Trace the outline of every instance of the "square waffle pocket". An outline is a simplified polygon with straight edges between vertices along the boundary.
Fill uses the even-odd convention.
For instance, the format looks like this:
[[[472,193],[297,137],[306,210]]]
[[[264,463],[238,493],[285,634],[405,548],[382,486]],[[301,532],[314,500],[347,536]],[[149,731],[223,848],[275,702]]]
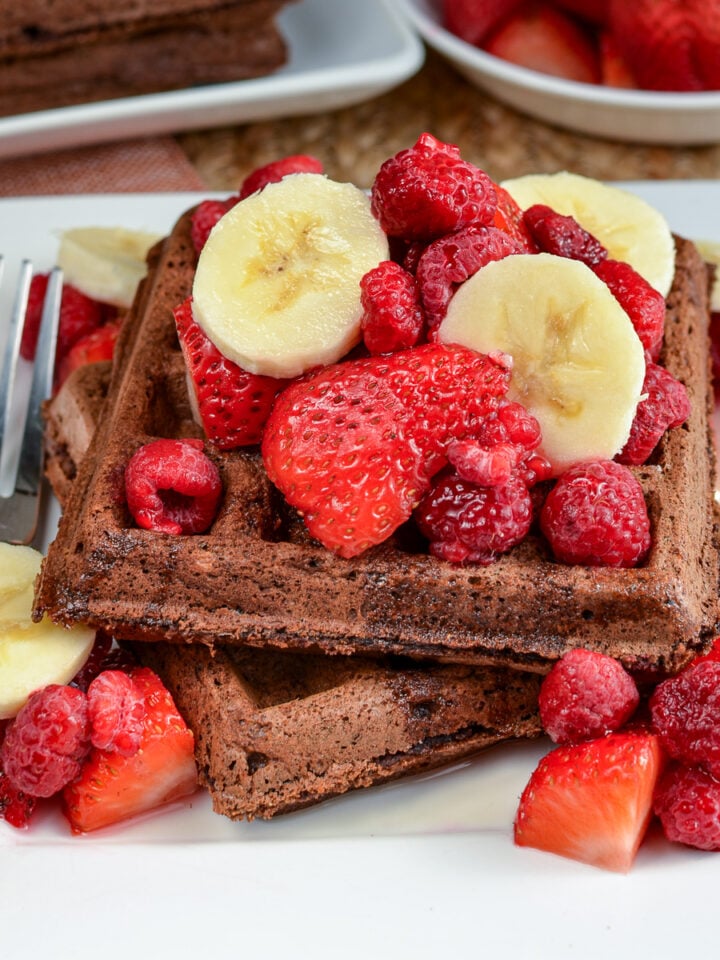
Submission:
[[[582,646],[618,657],[633,672],[656,674],[677,669],[718,631],[718,549],[714,510],[715,458],[710,429],[712,395],[708,351],[708,270],[692,243],[678,238],[675,280],[668,301],[663,364],[687,386],[693,410],[686,424],[665,434],[648,464],[633,469],[643,488],[651,521],[653,545],[645,564],[635,569],[590,568],[557,564],[542,539],[533,536],[491,566],[454,566],[429,556],[417,539],[402,530],[390,540],[351,561],[337,557],[309,538],[303,525],[269,481],[256,448],[223,454],[208,447],[222,474],[225,498],[209,533],[188,537],[168,537],[136,528],[125,504],[122,472],[137,447],[159,437],[202,436],[192,417],[172,311],[190,292],[195,263],[188,212],[150,256],[149,270],[120,339],[107,406],[72,490],[57,535],[42,569],[35,610],[67,624],[82,621],[122,637],[143,641],[268,646],[315,653],[397,655],[470,664],[499,664],[543,673],[569,648]]]

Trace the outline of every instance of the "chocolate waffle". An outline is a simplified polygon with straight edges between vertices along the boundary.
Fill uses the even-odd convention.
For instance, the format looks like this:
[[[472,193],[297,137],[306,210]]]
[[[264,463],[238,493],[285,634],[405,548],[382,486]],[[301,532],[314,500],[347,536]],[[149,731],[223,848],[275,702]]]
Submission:
[[[693,410],[685,426],[668,432],[647,464],[634,470],[643,488],[652,525],[653,546],[644,565],[635,569],[588,568],[555,563],[541,537],[533,536],[491,566],[454,566],[432,558],[408,529],[353,560],[340,559],[310,539],[303,525],[268,481],[256,449],[223,454],[210,450],[221,472],[226,493],[212,529],[205,535],[171,539],[135,527],[123,497],[123,468],[136,447],[157,437],[201,435],[191,413],[171,309],[190,292],[195,262],[188,215],[182,217],[169,238],[151,254],[148,279],[142,285],[119,344],[120,359],[110,387],[110,403],[74,485],[67,510],[42,570],[35,610],[63,623],[86,622],[120,636],[146,641],[267,646],[311,652],[405,656],[474,664],[496,664],[543,672],[570,647],[583,646],[618,657],[631,671],[654,674],[677,670],[718,631],[718,549],[713,504],[715,459],[709,425],[711,394],[708,351],[708,273],[693,244],[678,238],[676,275],[668,303],[665,345],[661,361],[687,386]]]
[[[234,81],[271,73],[286,61],[286,46],[274,17],[287,0],[165,0],[161,3],[116,4],[111,10],[107,3],[80,4],[73,2],[0,5],[12,7],[0,30],[0,116],[95,101],[189,87],[200,84]]]
[[[540,731],[537,704],[540,676],[512,670],[398,662],[355,657],[332,657],[238,647],[209,649],[205,644],[184,645],[157,643],[132,645],[138,658],[161,675],[195,736],[197,764],[202,784],[209,788],[215,811],[234,819],[269,818],[351,790],[460,761],[482,749],[507,739],[536,736]],[[77,369],[46,409],[47,473],[61,503],[66,501],[100,413],[109,377],[109,364],[95,364]]]

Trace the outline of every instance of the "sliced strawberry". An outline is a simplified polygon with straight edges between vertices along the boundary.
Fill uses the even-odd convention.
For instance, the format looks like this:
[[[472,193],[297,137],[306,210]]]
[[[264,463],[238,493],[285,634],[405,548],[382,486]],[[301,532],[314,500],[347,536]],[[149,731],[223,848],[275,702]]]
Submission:
[[[103,305],[87,296],[70,284],[65,283],[62,290],[57,339],[57,359],[60,364],[75,343],[89,334],[104,322],[105,312]],[[44,273],[34,275],[31,281],[20,349],[21,355],[28,360],[34,359],[49,275]]]
[[[650,820],[654,789],[663,766],[663,756],[658,739],[654,734],[633,731],[615,733],[603,738],[553,750],[540,761],[522,795],[515,821],[514,838],[517,845],[532,847],[617,872],[627,872],[631,867]]]
[[[467,42],[479,46],[487,35],[506,17],[513,13],[524,0],[443,0],[442,9],[444,23],[448,30]]]
[[[594,43],[580,25],[562,12],[542,3],[526,3],[484,41],[483,47],[488,53],[525,68],[579,82],[598,83],[600,79],[598,52]]]
[[[700,91],[720,88],[720,0],[635,0],[631,4],[625,0],[612,0],[610,7],[610,28],[618,48],[641,87],[645,89],[676,91]]]
[[[604,85],[621,89],[630,89],[637,88],[637,83],[631,69],[622,54],[614,35],[608,31],[603,31],[599,38],[601,80]]]
[[[146,708],[143,733],[139,750],[128,758],[93,748],[78,779],[63,790],[64,810],[74,832],[88,832],[117,822],[189,795],[198,787],[194,755],[194,737],[177,710],[170,694],[157,676],[149,669],[140,667],[132,670],[131,675],[144,694]]]
[[[286,381],[249,373],[222,355],[193,319],[191,301],[189,297],[175,309],[175,320],[179,338],[192,386],[198,416],[208,438],[221,449],[226,450],[258,443],[276,394],[285,386]]]
[[[107,322],[80,338],[60,360],[56,381],[56,387],[60,386],[74,370],[87,364],[103,361],[112,360],[115,346],[120,330],[120,322]]]
[[[349,558],[386,539],[406,520],[429,487],[430,478],[447,463],[447,449],[451,441],[468,435],[477,423],[497,407],[497,398],[505,393],[510,373],[504,357],[491,358],[459,346],[428,344],[390,355],[349,361],[325,368],[290,385],[277,399],[264,433],[262,451],[267,473],[293,507],[302,512],[307,528],[325,547]]]
[[[608,15],[608,4],[607,0],[554,0],[555,5],[561,7],[572,14],[579,16],[590,23],[598,25],[603,24],[607,21]]]

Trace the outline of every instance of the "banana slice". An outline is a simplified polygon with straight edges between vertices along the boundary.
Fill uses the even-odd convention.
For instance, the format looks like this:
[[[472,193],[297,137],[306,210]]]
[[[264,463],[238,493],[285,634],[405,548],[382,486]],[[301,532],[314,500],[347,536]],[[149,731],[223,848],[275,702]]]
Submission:
[[[359,281],[367,271],[389,257],[388,240],[370,211],[369,198],[352,184],[337,183],[319,174],[294,174],[237,203],[215,226],[199,258],[193,289],[193,312],[196,321],[223,354],[249,372],[290,379],[313,367],[334,362],[344,355],[360,338],[361,307]]]
[[[0,720],[14,717],[33,691],[50,683],[64,684],[71,680],[87,660],[95,639],[95,631],[82,627],[75,627],[69,630],[53,624],[47,617],[39,623],[32,622],[31,617],[35,579],[43,556],[29,547],[16,547],[0,542],[0,655]]]
[[[65,279],[88,296],[99,301],[125,308],[131,305],[138,284],[146,272],[146,255],[151,246],[161,238],[157,234],[120,228],[87,227],[71,229],[62,233],[58,254],[58,264],[63,270]]]
[[[712,312],[720,312],[720,242],[709,240],[696,240],[695,244],[705,261],[715,266],[716,271],[711,292],[711,299],[710,308]]]
[[[42,555],[31,547],[11,545],[0,541],[0,603],[25,590],[28,584],[32,584],[40,570]]]
[[[440,341],[456,342],[486,353],[499,350],[512,356],[513,368],[508,396],[524,404],[539,421],[542,431],[542,449],[557,475],[572,464],[589,459],[611,459],[625,445],[641,394],[645,370],[644,350],[631,322],[605,284],[584,263],[546,254],[511,256],[483,267],[456,291],[438,333]]]
[[[623,189],[569,172],[560,173],[529,175],[505,181],[501,184],[524,210],[536,203],[546,204],[562,214],[572,216],[587,230],[606,246],[612,258],[627,262],[666,298],[674,277],[675,251],[673,238],[669,227],[662,214],[641,198]]]

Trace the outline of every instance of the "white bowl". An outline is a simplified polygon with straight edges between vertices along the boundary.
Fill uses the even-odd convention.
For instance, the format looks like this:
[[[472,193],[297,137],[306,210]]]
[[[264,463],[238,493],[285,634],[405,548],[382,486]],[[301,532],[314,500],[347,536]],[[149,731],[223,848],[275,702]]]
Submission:
[[[595,136],[624,141],[673,145],[707,144],[720,141],[720,92],[676,93],[619,89],[565,80],[517,66],[489,54],[458,38],[443,27],[440,12],[440,0],[397,0],[399,8],[428,44],[448,59],[469,80],[509,106],[553,124]]]

